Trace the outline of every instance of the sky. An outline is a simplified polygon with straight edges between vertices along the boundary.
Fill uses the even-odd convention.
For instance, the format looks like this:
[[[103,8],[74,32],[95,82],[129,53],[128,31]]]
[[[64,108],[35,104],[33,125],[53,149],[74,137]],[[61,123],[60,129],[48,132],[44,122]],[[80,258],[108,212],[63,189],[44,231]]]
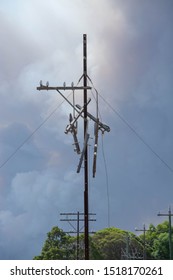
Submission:
[[[65,135],[64,131],[69,121],[69,114],[74,112],[72,108],[56,91],[36,91],[41,79],[45,85],[48,80],[50,86],[54,86],[77,84],[83,73],[83,34],[87,34],[87,55],[88,75],[92,81],[93,90],[87,92],[91,100],[87,110],[96,115],[96,89],[99,94],[99,118],[111,128],[111,132],[99,133],[99,139],[96,177],[92,179],[92,167],[94,140],[94,122],[89,119],[88,130],[90,136],[88,149],[89,159],[89,211],[96,214],[96,222],[90,222],[90,230],[96,231],[111,226],[135,232],[135,228],[142,228],[144,223],[147,228],[150,223],[157,225],[167,218],[157,217],[158,212],[167,213],[170,205],[173,212],[173,112],[172,108],[173,100],[172,92],[173,84],[173,58],[172,54],[173,44],[173,0],[25,0],[0,0],[0,143],[0,259],[32,259],[35,255],[39,255],[47,234],[54,225],[68,231],[72,230],[69,224],[61,221],[60,213],[83,211],[83,167],[78,175],[76,172],[80,157],[74,151],[72,134]],[[81,150],[83,146],[83,119],[78,122],[78,134]],[[83,105],[83,91],[75,91],[75,103]],[[72,102],[73,98],[72,92],[65,91],[64,95]]]

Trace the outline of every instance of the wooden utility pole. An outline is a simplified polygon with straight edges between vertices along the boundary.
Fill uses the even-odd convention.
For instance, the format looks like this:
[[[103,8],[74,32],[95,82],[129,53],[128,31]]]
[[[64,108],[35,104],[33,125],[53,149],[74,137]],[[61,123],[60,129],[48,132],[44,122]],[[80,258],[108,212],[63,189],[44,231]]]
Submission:
[[[87,106],[91,100],[90,97],[87,101],[87,91],[93,88],[87,85],[87,79],[92,80],[88,77],[87,70],[87,35],[83,33],[83,74],[78,83],[79,83],[83,77],[83,86],[74,86],[73,82],[70,86],[66,86],[65,82],[62,86],[50,86],[48,81],[45,86],[40,80],[40,85],[36,90],[45,90],[43,91],[55,90],[66,100],[73,109],[74,115],[70,114],[69,120],[70,124],[66,128],[65,133],[71,132],[73,136],[74,140],[75,150],[77,154],[81,154],[79,163],[77,170],[77,173],[79,173],[81,169],[82,163],[84,163],[84,232],[85,254],[85,259],[89,261],[89,219],[88,186],[88,142],[89,138],[88,127],[88,117],[96,124],[95,141],[94,151],[93,168],[93,177],[95,177],[96,171],[97,146],[98,144],[98,132],[100,129],[102,133],[110,131],[110,127],[106,125],[99,121],[98,116],[98,92],[97,95],[96,101],[97,105],[97,116],[95,117],[88,112]],[[78,104],[71,103],[68,99],[64,94],[62,94],[61,90],[65,91],[70,89],[74,94],[74,91],[79,90],[83,90],[83,108]],[[84,121],[84,144],[83,148],[82,153],[81,152],[79,144],[77,137],[77,121],[79,117],[83,117]],[[79,113],[75,116],[75,112]]]
[[[143,244],[144,242],[143,247],[143,259],[146,260],[147,259],[146,250],[146,231],[153,231],[149,229],[147,230],[144,223],[143,228],[144,229],[139,229],[135,228],[136,232],[137,231],[143,232],[144,236],[144,239]]]
[[[169,210],[167,214],[164,214],[158,213],[158,216],[167,216],[169,220],[169,246],[170,260],[172,260],[173,258],[172,243],[172,231],[171,222],[171,218],[173,215],[172,213],[171,215],[171,207],[169,207]]]
[[[79,233],[84,233],[83,228],[84,228],[83,224],[81,228],[80,223],[85,221],[84,217],[84,213],[76,212],[78,213],[60,213],[61,216],[65,216],[67,217],[59,220],[61,221],[65,221],[69,223],[74,230],[66,232],[66,233],[73,234],[77,234],[77,244],[76,257],[78,261],[79,259]],[[89,220],[88,218],[89,223],[91,221],[96,221],[96,219],[90,217],[95,215],[97,214],[89,213]],[[96,232],[90,231],[88,232],[91,234],[95,233]],[[74,226],[72,222],[76,222],[76,226]],[[69,217],[70,215],[70,219]]]
[[[58,91],[65,100],[78,112],[80,117],[82,112],[83,112],[84,122],[84,143],[86,143],[86,146],[84,150],[84,232],[85,252],[85,259],[88,260],[89,258],[89,232],[88,211],[88,151],[87,142],[86,140],[88,136],[88,116],[87,107],[88,103],[87,98],[87,90],[91,89],[91,87],[87,86],[87,35],[83,33],[83,86],[74,86],[72,82],[72,86],[67,86],[66,87],[65,82],[63,86],[54,86],[56,87],[49,86],[49,85],[48,81],[44,86],[41,80],[40,82],[40,86],[36,88],[38,89],[36,90],[43,90],[47,91],[50,90],[54,90]],[[83,91],[83,111],[81,111],[81,113],[77,110],[74,104],[70,103],[68,99],[59,91],[62,90],[69,90],[73,91],[76,90],[80,90],[82,89]]]
[[[84,234],[85,242],[85,260],[89,260],[89,232],[88,213],[88,146],[86,145],[84,157],[84,220],[85,236]],[[85,89],[87,86],[87,36],[85,33],[83,36],[83,79],[84,93],[83,97],[84,115],[84,139],[86,139],[88,132],[88,125],[87,106],[87,89]]]

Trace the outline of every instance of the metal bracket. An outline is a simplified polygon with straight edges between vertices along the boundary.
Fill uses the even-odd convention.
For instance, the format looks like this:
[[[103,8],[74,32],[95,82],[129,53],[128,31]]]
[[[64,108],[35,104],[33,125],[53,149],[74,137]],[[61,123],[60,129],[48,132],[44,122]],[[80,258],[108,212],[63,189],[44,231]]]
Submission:
[[[87,111],[87,116],[91,119],[96,123],[98,122],[99,129],[103,132],[105,131],[110,132],[110,127],[97,120],[97,118],[96,118],[91,114],[88,112]],[[76,104],[76,108],[80,110],[81,110],[82,107],[80,105]]]

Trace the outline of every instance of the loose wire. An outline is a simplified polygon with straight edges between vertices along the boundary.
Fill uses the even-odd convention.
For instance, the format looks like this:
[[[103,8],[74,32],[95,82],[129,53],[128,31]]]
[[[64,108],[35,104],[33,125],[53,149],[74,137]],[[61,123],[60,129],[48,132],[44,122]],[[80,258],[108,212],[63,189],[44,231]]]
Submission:
[[[119,118],[136,136],[154,155],[162,162],[165,166],[166,167],[173,173],[173,169],[159,154],[146,142],[143,138],[129,123],[118,111],[113,108],[111,104],[99,93],[98,94],[101,98],[108,106]],[[91,78],[88,77],[89,80],[93,86],[94,90],[97,92],[98,92],[94,86],[93,82],[92,82]]]
[[[24,140],[14,151],[14,153],[13,151],[9,157],[7,157],[7,159],[0,165],[0,169],[7,164],[8,161],[12,159],[15,154],[27,143],[25,142],[28,142],[39,129],[44,125],[59,108],[65,101],[62,101],[47,117],[42,121],[44,122],[41,122],[37,128]]]
[[[70,93],[65,100],[63,100],[51,113],[47,116],[31,134],[16,148],[4,162],[0,165],[0,169],[8,163],[22,147],[27,143],[40,128],[44,125],[59,108],[65,101],[66,100],[67,102],[68,100],[68,99],[71,95],[73,93]],[[83,74],[79,79],[77,83],[77,85],[79,84],[83,76]],[[57,91],[61,94],[62,96],[61,92]]]
[[[107,164],[106,159],[104,147],[103,132],[102,135],[101,141],[102,145],[102,153],[104,165],[106,181],[106,187],[107,203],[107,215],[108,223],[108,227],[110,227],[110,203],[109,186],[109,180]],[[102,119],[101,114],[99,109],[99,105],[98,98],[99,94],[95,87],[93,86],[94,89],[96,93],[96,98],[92,90],[91,91],[92,94],[95,100],[96,104],[96,111],[97,119],[101,118],[100,119],[102,123]],[[92,85],[93,85],[93,84],[90,78],[88,76],[88,78]]]
[[[107,199],[107,207],[108,215],[107,213],[108,217],[108,227],[110,227],[110,202],[109,187],[109,182],[108,171],[107,164],[106,160],[104,147],[103,134],[102,135],[102,152],[104,164],[105,171],[106,183]]]
[[[154,150],[140,135],[127,121],[124,117],[121,117],[123,116],[119,114],[121,113],[119,113],[112,107],[110,103],[106,101],[104,97],[99,94],[99,95],[102,99],[109,107],[121,120],[121,121],[125,123],[128,127],[138,138],[156,157],[173,173],[173,168],[169,165],[168,164],[162,157],[161,159],[161,156],[155,151]]]

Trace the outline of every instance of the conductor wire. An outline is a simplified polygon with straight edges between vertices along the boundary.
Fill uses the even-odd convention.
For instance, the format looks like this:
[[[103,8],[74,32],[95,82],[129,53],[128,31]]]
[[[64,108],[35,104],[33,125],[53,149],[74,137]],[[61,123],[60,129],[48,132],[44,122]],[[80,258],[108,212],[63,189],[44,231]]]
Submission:
[[[5,166],[8,161],[12,159],[15,154],[27,143],[40,128],[48,121],[51,117],[59,108],[65,101],[63,100],[47,117],[42,121],[44,122],[41,122],[39,126],[34,130],[33,131],[18,147],[14,150],[15,151],[11,153],[10,156],[8,156],[6,160],[0,165],[0,169],[4,166]]]
[[[65,101],[66,100],[69,104],[73,107],[71,103],[70,103],[68,99],[71,95],[71,93],[66,97],[68,98],[64,98],[65,100],[64,100],[59,104],[58,105],[45,119],[41,122],[35,130],[33,130],[33,132],[26,138],[25,139],[14,151],[10,154],[2,164],[0,164],[0,169],[8,163],[22,147],[26,144],[39,129],[48,121],[51,117],[59,108]],[[79,84],[83,76],[83,74],[79,79],[77,83],[77,85]],[[64,97],[60,91],[59,93]],[[76,110],[77,112],[77,109]]]
[[[109,180],[107,164],[106,159],[104,147],[103,132],[102,134],[101,143],[102,149],[102,153],[104,165],[105,172],[106,184],[106,188],[107,204],[107,213],[108,227],[110,227],[110,203],[109,186]],[[101,114],[99,110],[99,105],[98,98],[99,94],[97,90],[94,86],[92,81],[88,75],[87,77],[92,85],[96,93],[96,98],[92,90],[91,91],[92,94],[95,100],[96,104],[96,111],[97,121],[100,117],[100,119],[102,123],[102,119]]]
[[[173,173],[173,169],[159,154],[146,142],[143,138],[129,123],[116,109],[112,107],[112,106],[102,95],[98,93],[98,94],[101,98],[108,106],[119,118],[136,136],[148,149],[148,151],[149,149],[151,153],[152,152],[154,156],[158,158],[165,166],[168,169]],[[97,91],[94,86],[92,80],[88,77],[89,80],[93,86],[94,90]]]
[[[110,202],[109,187],[109,180],[108,171],[106,159],[104,147],[104,142],[103,137],[104,135],[102,134],[101,142],[102,144],[102,153],[104,165],[105,172],[106,186],[107,203],[107,209],[108,227],[110,227]]]

